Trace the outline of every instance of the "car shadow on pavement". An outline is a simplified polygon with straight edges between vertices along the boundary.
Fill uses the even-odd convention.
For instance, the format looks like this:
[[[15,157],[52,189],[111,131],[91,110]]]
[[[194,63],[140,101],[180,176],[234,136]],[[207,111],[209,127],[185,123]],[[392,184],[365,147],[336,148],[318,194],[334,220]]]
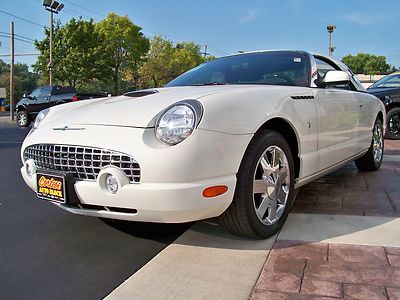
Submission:
[[[163,243],[168,244],[172,243],[176,238],[185,232],[189,228],[193,225],[193,223],[171,224],[150,223],[142,222],[135,222],[119,220],[115,220],[111,219],[101,218],[100,220],[107,225],[112,227],[117,230],[134,237],[152,240]]]

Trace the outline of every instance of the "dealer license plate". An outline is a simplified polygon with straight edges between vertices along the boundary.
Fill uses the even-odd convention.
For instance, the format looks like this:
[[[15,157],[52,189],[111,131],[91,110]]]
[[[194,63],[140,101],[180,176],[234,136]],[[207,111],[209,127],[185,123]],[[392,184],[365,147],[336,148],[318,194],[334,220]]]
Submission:
[[[49,174],[37,173],[37,196],[40,198],[51,201],[62,203],[66,203],[66,197],[65,190],[66,192],[65,183],[65,177],[61,175],[53,175]]]

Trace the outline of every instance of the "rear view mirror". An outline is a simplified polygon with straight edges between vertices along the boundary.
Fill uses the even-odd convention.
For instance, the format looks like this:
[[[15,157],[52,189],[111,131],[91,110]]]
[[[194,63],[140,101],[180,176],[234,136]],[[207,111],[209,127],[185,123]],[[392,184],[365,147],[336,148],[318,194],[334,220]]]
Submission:
[[[320,85],[325,87],[331,85],[338,85],[345,84],[349,83],[350,79],[350,78],[349,74],[343,71],[328,71],[325,76],[323,80],[321,81]]]

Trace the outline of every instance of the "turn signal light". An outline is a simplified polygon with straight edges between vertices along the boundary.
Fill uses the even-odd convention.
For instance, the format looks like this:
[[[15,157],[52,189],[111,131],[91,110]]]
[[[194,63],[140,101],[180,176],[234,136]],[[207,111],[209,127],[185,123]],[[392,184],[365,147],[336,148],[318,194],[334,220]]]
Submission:
[[[226,186],[212,186],[214,187],[209,187],[204,190],[203,192],[203,196],[207,198],[211,197],[215,197],[223,194],[228,191],[228,187]]]

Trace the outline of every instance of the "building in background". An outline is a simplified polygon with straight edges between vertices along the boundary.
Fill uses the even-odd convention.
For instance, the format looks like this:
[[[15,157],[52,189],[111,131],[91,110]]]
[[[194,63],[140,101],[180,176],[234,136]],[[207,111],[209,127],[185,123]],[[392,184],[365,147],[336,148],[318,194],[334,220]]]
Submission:
[[[5,111],[4,103],[6,99],[6,89],[4,88],[0,88],[0,111]]]

